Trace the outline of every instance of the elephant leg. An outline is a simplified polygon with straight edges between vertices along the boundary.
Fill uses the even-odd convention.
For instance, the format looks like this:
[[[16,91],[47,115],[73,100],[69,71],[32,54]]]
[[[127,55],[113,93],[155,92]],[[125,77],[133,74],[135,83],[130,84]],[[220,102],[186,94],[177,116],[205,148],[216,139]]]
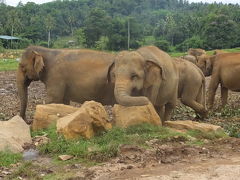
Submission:
[[[210,110],[211,108],[212,110],[214,101],[215,97],[215,94],[219,84],[219,79],[217,75],[212,75],[211,80],[209,86],[208,99],[207,103],[209,107]]]
[[[198,114],[202,117],[206,117],[207,115],[207,111],[204,106],[193,99],[188,98],[184,98],[184,96],[181,100],[183,104],[190,107]]]
[[[164,118],[164,106],[154,106],[161,120],[162,122]]]
[[[68,105],[70,105],[70,100],[64,97],[63,102],[63,104]]]
[[[165,121],[169,121],[171,118],[171,114],[174,108],[175,108],[175,104],[171,103],[167,103],[165,106],[164,118],[162,120],[164,126],[165,122]]]
[[[221,99],[223,108],[227,103],[228,95],[228,89],[224,87],[221,85]]]

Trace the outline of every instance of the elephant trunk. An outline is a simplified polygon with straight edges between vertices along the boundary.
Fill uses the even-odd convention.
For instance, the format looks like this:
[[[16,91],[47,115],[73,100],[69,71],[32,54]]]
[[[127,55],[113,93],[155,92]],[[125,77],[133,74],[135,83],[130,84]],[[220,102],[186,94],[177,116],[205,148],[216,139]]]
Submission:
[[[24,75],[24,74],[20,68],[19,67],[17,74],[17,84],[18,94],[19,96],[21,109],[20,110],[20,115],[24,120],[26,119],[25,115],[27,106],[28,98],[28,94],[27,89],[30,83],[30,82]]]
[[[116,81],[114,92],[115,97],[117,102],[121,105],[126,106],[140,106],[147,105],[149,102],[148,98],[143,96],[141,96],[135,97],[130,95],[131,93],[131,88],[126,84],[128,83],[120,83]]]

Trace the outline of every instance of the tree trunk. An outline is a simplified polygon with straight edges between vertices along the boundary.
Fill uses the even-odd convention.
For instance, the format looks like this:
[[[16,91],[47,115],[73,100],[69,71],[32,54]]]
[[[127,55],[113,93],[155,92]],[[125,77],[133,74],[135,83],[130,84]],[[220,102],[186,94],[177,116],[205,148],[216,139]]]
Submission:
[[[48,36],[48,49],[50,45],[51,35],[50,30],[49,29]]]

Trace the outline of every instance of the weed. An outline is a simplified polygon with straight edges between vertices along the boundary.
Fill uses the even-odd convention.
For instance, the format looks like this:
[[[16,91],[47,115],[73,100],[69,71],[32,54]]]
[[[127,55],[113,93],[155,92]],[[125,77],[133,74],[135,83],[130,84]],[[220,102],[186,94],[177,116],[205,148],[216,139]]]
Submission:
[[[190,130],[186,132],[188,133],[187,134],[198,139],[198,140],[201,139],[199,140],[203,139],[207,139],[212,140],[220,138],[228,137],[227,135],[224,131],[208,132],[203,132],[199,130]]]
[[[33,165],[32,162],[28,161],[25,162],[15,171],[10,175],[6,178],[10,180],[11,179],[18,178],[19,176],[22,177],[30,179],[39,179],[38,172],[34,171],[34,169],[37,169],[36,165]]]
[[[0,167],[7,167],[11,164],[14,164],[18,162],[22,159],[22,155],[20,153],[16,153],[6,152],[2,151],[4,152],[0,152]]]

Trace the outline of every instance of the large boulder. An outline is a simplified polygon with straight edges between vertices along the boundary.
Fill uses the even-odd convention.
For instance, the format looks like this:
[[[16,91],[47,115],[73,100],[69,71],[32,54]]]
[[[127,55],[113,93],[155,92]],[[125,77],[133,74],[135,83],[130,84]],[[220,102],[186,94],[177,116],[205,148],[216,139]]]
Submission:
[[[44,105],[37,105],[36,107],[36,111],[34,115],[34,119],[32,124],[32,128],[33,130],[37,130],[45,128],[48,128],[51,124],[55,124],[57,119],[58,119],[72,113],[77,111],[78,109],[78,108],[66,105],[60,104],[48,104]]]
[[[119,105],[120,104],[115,104],[113,108],[113,113],[115,121],[114,124],[118,127],[126,128],[130,126],[139,124],[144,123],[148,123],[161,126],[162,124],[161,120],[151,103],[147,104],[149,105],[141,106],[135,106],[127,107]]]
[[[223,133],[223,129],[220,126],[204,123],[195,122],[190,120],[185,120],[183,121],[180,120],[176,121],[167,121],[166,120],[165,125],[171,128],[176,129],[181,131],[194,130],[198,130],[202,132],[217,132],[222,131]]]
[[[104,131],[109,129],[113,127],[112,126],[111,124],[107,122],[108,118],[108,115],[106,111],[103,106],[99,103],[92,101],[86,101],[79,109],[79,110],[71,114],[57,120],[57,132],[61,134],[63,134],[66,139],[73,139],[77,138],[82,137],[89,139],[95,135],[100,131]]]
[[[32,141],[30,133],[30,128],[20,116],[16,116],[11,119],[7,121],[0,121],[0,151],[10,151],[15,153],[24,151],[23,146],[26,143],[31,143]]]

